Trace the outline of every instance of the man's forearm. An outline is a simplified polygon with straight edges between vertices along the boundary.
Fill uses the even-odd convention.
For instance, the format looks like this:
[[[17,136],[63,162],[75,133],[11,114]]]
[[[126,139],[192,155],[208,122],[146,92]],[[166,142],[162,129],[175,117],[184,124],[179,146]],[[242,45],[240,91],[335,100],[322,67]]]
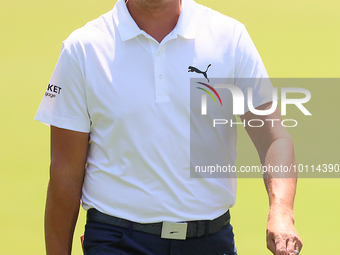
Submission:
[[[278,178],[270,179],[266,178],[264,179],[269,198],[269,202],[270,206],[268,217],[268,221],[275,217],[279,217],[284,220],[293,224],[295,221],[293,207],[294,200],[296,187],[296,179],[292,178],[285,179],[283,178]]]
[[[267,247],[273,254],[277,255],[296,254],[294,251],[296,250],[300,251],[302,247],[302,242],[294,226],[295,221],[293,208],[297,181],[297,173],[293,172],[286,172],[282,171],[277,173],[267,172],[264,175],[264,181],[268,193],[270,209],[269,209],[267,229]],[[260,153],[261,161],[264,165],[279,166],[287,166],[287,169],[297,169],[293,167],[296,163],[293,145],[291,138],[283,138],[274,140],[265,153]]]
[[[294,151],[292,139],[286,138],[282,139],[278,139],[273,142],[265,153],[260,156],[262,164],[266,166],[286,166],[286,169],[291,169],[291,172],[284,172],[283,170],[279,172],[269,172],[264,173],[264,180],[267,191],[268,192],[270,208],[269,217],[273,214],[278,214],[285,215],[291,218],[294,222],[293,208],[296,189],[297,179],[297,173],[292,171],[297,168],[292,167],[296,164],[296,160],[294,155]]]
[[[77,187],[70,181],[64,180],[57,178],[51,178],[49,183],[45,214],[45,238],[47,255],[67,255],[71,254],[73,235],[75,226],[78,216],[79,208],[80,204],[81,188]]]

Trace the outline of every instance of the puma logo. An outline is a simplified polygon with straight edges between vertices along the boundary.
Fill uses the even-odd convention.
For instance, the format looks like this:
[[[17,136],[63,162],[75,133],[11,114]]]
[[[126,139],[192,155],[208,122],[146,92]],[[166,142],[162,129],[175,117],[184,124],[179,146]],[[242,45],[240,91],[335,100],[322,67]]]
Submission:
[[[206,71],[204,71],[204,72],[195,67],[191,66],[188,67],[188,72],[195,72],[201,74],[205,75],[204,76],[208,81],[209,82],[210,82],[208,77],[207,76],[207,72],[211,65],[210,63],[207,67]]]

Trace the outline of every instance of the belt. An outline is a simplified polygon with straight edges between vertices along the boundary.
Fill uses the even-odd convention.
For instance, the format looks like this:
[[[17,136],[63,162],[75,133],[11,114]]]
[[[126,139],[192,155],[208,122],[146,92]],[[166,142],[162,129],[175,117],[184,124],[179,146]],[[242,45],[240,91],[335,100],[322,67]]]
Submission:
[[[92,207],[87,213],[87,221],[92,221],[104,223],[125,228],[132,229],[138,231],[156,235],[160,236],[163,235],[162,230],[166,222],[148,223],[139,223],[119,218],[102,213]],[[230,222],[230,215],[229,210],[226,213],[217,218],[213,220],[206,220],[192,221],[173,223],[168,224],[179,224],[177,225],[186,224],[187,226],[185,230],[184,238],[177,238],[165,237],[163,238],[178,239],[183,239],[187,238],[198,237],[209,234],[217,233],[219,230]],[[175,230],[171,232],[176,232]]]

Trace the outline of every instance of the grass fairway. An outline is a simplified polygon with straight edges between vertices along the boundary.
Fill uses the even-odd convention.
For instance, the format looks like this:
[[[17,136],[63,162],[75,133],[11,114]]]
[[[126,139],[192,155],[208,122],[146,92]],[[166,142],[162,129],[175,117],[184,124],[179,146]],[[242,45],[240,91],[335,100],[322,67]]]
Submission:
[[[13,1],[5,2],[0,10],[1,51],[0,56],[0,75],[2,83],[0,87],[1,131],[0,163],[1,167],[0,188],[0,254],[44,254],[43,218],[49,165],[49,129],[33,119],[58,58],[62,42],[72,31],[113,8],[114,1],[67,0],[53,1]],[[318,1],[314,0],[288,1],[251,0],[233,1],[213,1],[201,0],[197,2],[211,7],[239,20],[246,25],[262,57],[271,77],[340,77],[340,4],[339,0]],[[303,255],[339,254],[339,231],[340,227],[339,210],[340,179],[299,179],[295,209],[296,225],[304,242]],[[308,86],[312,94],[312,99],[308,106],[313,115],[310,119],[304,119],[295,129],[289,129],[293,137],[298,161],[304,164],[340,164],[339,101],[340,85],[325,86],[321,84]],[[269,207],[262,179],[239,179],[238,202],[232,210],[232,223],[234,227],[239,254],[271,254],[266,250],[265,239],[266,216]],[[239,164],[249,165],[258,163],[256,151],[243,130],[239,129]],[[82,255],[79,238],[84,229],[85,213],[81,210],[74,241],[73,254]],[[292,117],[298,116],[299,112],[292,112]]]

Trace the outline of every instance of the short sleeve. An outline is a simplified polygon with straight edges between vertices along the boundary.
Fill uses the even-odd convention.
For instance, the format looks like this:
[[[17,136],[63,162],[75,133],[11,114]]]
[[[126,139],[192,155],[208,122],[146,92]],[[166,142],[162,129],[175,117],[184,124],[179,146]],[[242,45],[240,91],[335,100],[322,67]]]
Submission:
[[[90,117],[88,113],[86,100],[84,76],[81,70],[77,57],[72,55],[71,50],[66,47],[64,42],[59,59],[45,93],[39,108],[35,117],[35,120],[61,128],[67,129],[80,132],[90,132]]]
[[[268,75],[262,60],[248,32],[243,24],[240,24],[237,29],[238,30],[237,35],[237,39],[235,51],[235,78],[257,78],[268,77]]]
[[[239,87],[242,91],[245,98],[244,102],[245,102],[244,108],[246,113],[249,111],[248,102],[248,88],[252,88],[252,100],[254,108],[269,102],[273,101],[273,87],[263,62],[249,34],[244,25],[241,25],[238,30],[239,30],[237,38],[238,40],[236,45],[235,54],[235,85]]]

